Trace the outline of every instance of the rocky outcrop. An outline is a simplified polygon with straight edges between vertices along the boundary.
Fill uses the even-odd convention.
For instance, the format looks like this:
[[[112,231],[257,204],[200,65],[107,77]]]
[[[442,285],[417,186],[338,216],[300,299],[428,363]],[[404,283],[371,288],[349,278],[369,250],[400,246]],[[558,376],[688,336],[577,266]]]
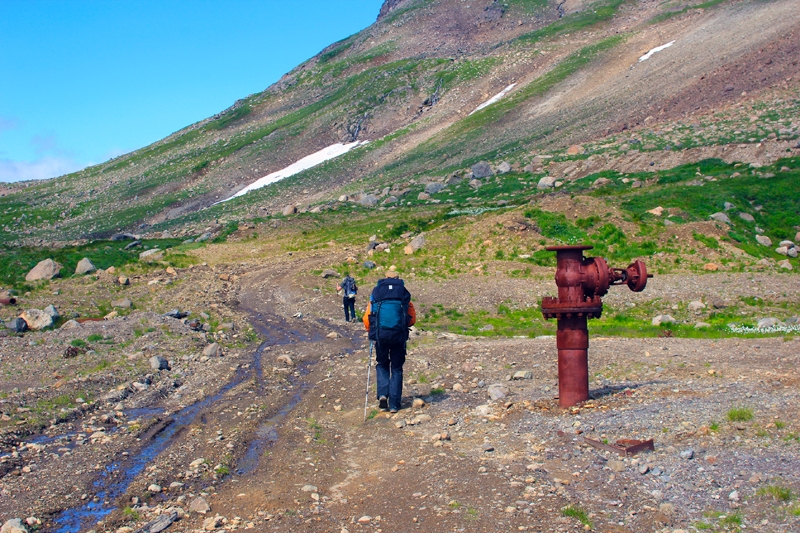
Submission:
[[[49,280],[59,276],[61,267],[58,263],[53,260],[48,258],[38,263],[26,276],[26,281]]]
[[[379,12],[377,20],[380,21],[384,17],[402,5],[409,3],[409,0],[385,0]]]

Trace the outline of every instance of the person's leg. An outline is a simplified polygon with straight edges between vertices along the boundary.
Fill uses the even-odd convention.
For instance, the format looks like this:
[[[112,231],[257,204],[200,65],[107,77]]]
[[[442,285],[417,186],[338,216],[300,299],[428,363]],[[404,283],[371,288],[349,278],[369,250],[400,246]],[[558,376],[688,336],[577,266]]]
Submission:
[[[345,297],[343,297],[343,306],[344,310],[345,320],[348,321],[350,320],[349,313],[349,306],[348,302],[349,298]]]
[[[374,345],[376,357],[376,370],[377,392],[377,397],[380,401],[381,398],[388,398],[390,393],[390,368],[389,347],[381,345],[380,347],[377,343]]]
[[[353,298],[347,298],[347,303],[349,310],[351,318],[351,320],[355,322],[357,320],[356,318],[355,303],[355,299]]]
[[[403,383],[403,367],[406,356],[406,346],[405,343],[402,344],[390,346],[390,365],[391,375],[389,381],[389,410],[396,411],[401,408],[401,403]]]

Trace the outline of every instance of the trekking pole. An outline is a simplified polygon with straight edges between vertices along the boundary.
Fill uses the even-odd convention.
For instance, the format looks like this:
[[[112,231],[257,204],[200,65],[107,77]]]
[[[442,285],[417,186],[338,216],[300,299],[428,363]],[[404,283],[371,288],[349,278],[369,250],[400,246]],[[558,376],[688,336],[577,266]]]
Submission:
[[[372,355],[373,345],[372,341],[370,341],[370,349],[368,363],[368,367],[367,384],[365,396],[364,417],[364,423],[367,419],[367,407],[368,403],[369,389],[371,370],[371,359]]]

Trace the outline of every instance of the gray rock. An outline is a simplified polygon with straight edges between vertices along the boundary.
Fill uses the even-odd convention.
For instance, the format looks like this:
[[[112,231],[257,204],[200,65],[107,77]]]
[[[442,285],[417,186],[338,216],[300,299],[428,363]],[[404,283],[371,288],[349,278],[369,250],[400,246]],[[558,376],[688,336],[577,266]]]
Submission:
[[[668,315],[659,315],[653,318],[651,322],[652,326],[659,326],[665,324],[675,323],[676,321],[673,316],[666,314]]]
[[[21,519],[17,518],[13,518],[5,522],[0,529],[0,533],[28,533],[27,528],[23,524]]]
[[[429,200],[431,197],[429,193],[425,192],[420,192],[417,197],[417,199],[422,201]]]
[[[338,272],[332,269],[326,269],[322,272],[321,276],[326,279],[332,277],[336,278],[340,277]]]
[[[198,496],[191,503],[189,507],[189,511],[200,514],[205,514],[211,511],[210,505],[208,503],[203,497]]]
[[[195,239],[195,242],[204,242],[210,239],[212,239],[211,238],[213,234],[210,232],[205,232],[199,236]]]
[[[638,470],[641,475],[644,475],[648,473],[649,471],[649,467],[647,464],[643,464],[642,466],[641,464]]]
[[[425,239],[424,234],[419,234],[404,248],[404,252],[406,255],[410,255],[423,247],[425,243]]]
[[[282,210],[282,215],[284,216],[288,216],[297,213],[297,207],[294,205],[286,205]]]
[[[25,310],[20,316],[27,324],[28,328],[32,330],[42,330],[53,326],[53,318],[44,311],[36,309]]]
[[[16,333],[23,333],[29,330],[26,321],[21,318],[17,318],[6,323],[6,328]]]
[[[159,516],[154,520],[148,523],[138,531],[142,533],[160,533],[168,528],[173,523],[178,520],[178,511],[172,511],[167,513],[166,513]]]
[[[595,180],[592,186],[595,188],[601,187],[609,184],[613,183],[612,180],[602,177]]]
[[[755,238],[758,243],[765,246],[771,246],[772,242],[770,238],[766,236],[762,235],[756,235]]]
[[[223,356],[223,351],[218,343],[212,343],[204,348],[203,353],[204,356],[213,357]]]
[[[679,453],[681,458],[686,460],[690,460],[694,458],[694,450],[692,449],[688,449]]]
[[[430,183],[425,187],[425,193],[431,194],[435,194],[440,192],[446,187],[445,184],[438,182]]]
[[[550,176],[545,176],[540,179],[537,185],[537,189],[544,190],[553,188],[557,178]]]
[[[779,325],[781,323],[779,319],[771,317],[759,319],[756,327],[760,329],[763,328],[767,328]]]
[[[754,217],[751,215],[747,213],[741,212],[739,212],[738,216],[743,220],[749,222],[754,222]]]
[[[149,359],[150,367],[154,370],[170,370],[170,366],[168,360],[160,356],[154,356]]]
[[[731,223],[730,219],[729,219],[728,215],[722,212],[718,212],[713,214],[708,217],[716,221],[730,225]]]
[[[507,162],[503,161],[498,165],[497,170],[498,174],[504,174],[509,173],[512,169],[511,165]]]
[[[362,196],[358,199],[357,203],[363,206],[369,207],[373,207],[378,204],[378,199],[375,195],[367,194]]]
[[[71,329],[80,328],[81,324],[75,320],[71,319],[66,322],[62,325],[60,329]]]
[[[782,261],[778,262],[778,266],[783,269],[790,270],[794,269],[793,268],[789,260],[787,259]]]
[[[795,246],[795,245],[792,241],[784,240],[779,243],[779,246],[784,246],[788,248],[791,248]]]
[[[138,240],[135,240],[124,247],[124,250],[129,250],[135,247],[141,246],[142,244],[142,242]]]
[[[711,327],[711,324],[704,322],[699,322],[695,324],[694,328],[697,329],[703,329]]]
[[[724,201],[724,210],[727,211],[735,208],[736,207],[735,205],[731,203],[726,201],[725,203]]]
[[[125,309],[129,309],[132,308],[133,304],[131,300],[126,298],[124,299],[116,300],[111,302],[112,307]]]
[[[51,316],[51,318],[55,321],[57,321],[60,317],[60,315],[54,305],[50,304],[44,310],[44,312]]]
[[[532,371],[525,370],[521,370],[516,372],[515,372],[512,377],[513,380],[519,380],[532,379],[533,375]]]
[[[366,260],[368,261],[364,261],[363,266],[365,268],[370,270],[375,268],[376,266],[376,264],[372,261]]]
[[[95,272],[97,270],[95,266],[88,258],[84,258],[79,261],[76,267],[75,272],[76,275],[83,275]]]
[[[382,204],[387,205],[395,203],[398,201],[397,197],[392,195],[392,196],[387,197],[382,203]]]
[[[781,246],[775,249],[776,254],[777,253],[784,256],[788,255],[788,248],[785,246]]]
[[[310,485],[305,485],[300,489],[304,492],[318,492],[318,488],[315,486],[308,484]]]
[[[626,466],[624,462],[620,460],[613,459],[606,462],[607,467],[614,472],[623,472],[626,470]]]
[[[689,303],[687,307],[689,311],[695,313],[699,313],[701,310],[706,308],[705,304],[704,304],[700,301],[693,301]]]
[[[154,249],[147,250],[139,254],[139,259],[149,262],[153,261],[157,261],[162,259],[164,255],[163,251],[157,248],[152,248]]]
[[[119,233],[117,234],[112,235],[110,240],[113,241],[136,240],[136,238],[134,235],[127,233]]]
[[[218,528],[222,526],[224,522],[223,517],[219,516],[210,517],[206,518],[203,522],[203,529],[207,531],[213,531]]]
[[[61,266],[53,260],[48,258],[40,262],[30,271],[26,274],[26,281],[49,280],[60,275]]]
[[[796,247],[792,247],[787,250],[787,256],[793,258],[799,257],[798,256],[798,248]]]
[[[474,189],[476,189],[476,190],[480,188],[482,184],[479,180],[475,179],[473,179],[469,181],[469,186]]]
[[[489,386],[487,389],[489,396],[492,400],[497,400],[502,399],[507,397],[509,393],[508,387],[502,384],[497,384],[497,383]]]
[[[480,179],[488,177],[493,175],[493,172],[488,162],[484,161],[481,161],[471,166],[471,170],[475,179]]]

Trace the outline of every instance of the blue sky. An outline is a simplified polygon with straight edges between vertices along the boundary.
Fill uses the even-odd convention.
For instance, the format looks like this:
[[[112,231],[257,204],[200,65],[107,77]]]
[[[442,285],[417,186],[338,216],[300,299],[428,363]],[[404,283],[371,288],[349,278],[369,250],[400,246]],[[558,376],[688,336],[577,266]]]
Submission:
[[[156,1],[0,0],[0,182],[56,177],[147,145],[230,106],[238,99],[266,88],[295,66],[319,52],[323,48],[374,23],[383,0],[160,0]]]

